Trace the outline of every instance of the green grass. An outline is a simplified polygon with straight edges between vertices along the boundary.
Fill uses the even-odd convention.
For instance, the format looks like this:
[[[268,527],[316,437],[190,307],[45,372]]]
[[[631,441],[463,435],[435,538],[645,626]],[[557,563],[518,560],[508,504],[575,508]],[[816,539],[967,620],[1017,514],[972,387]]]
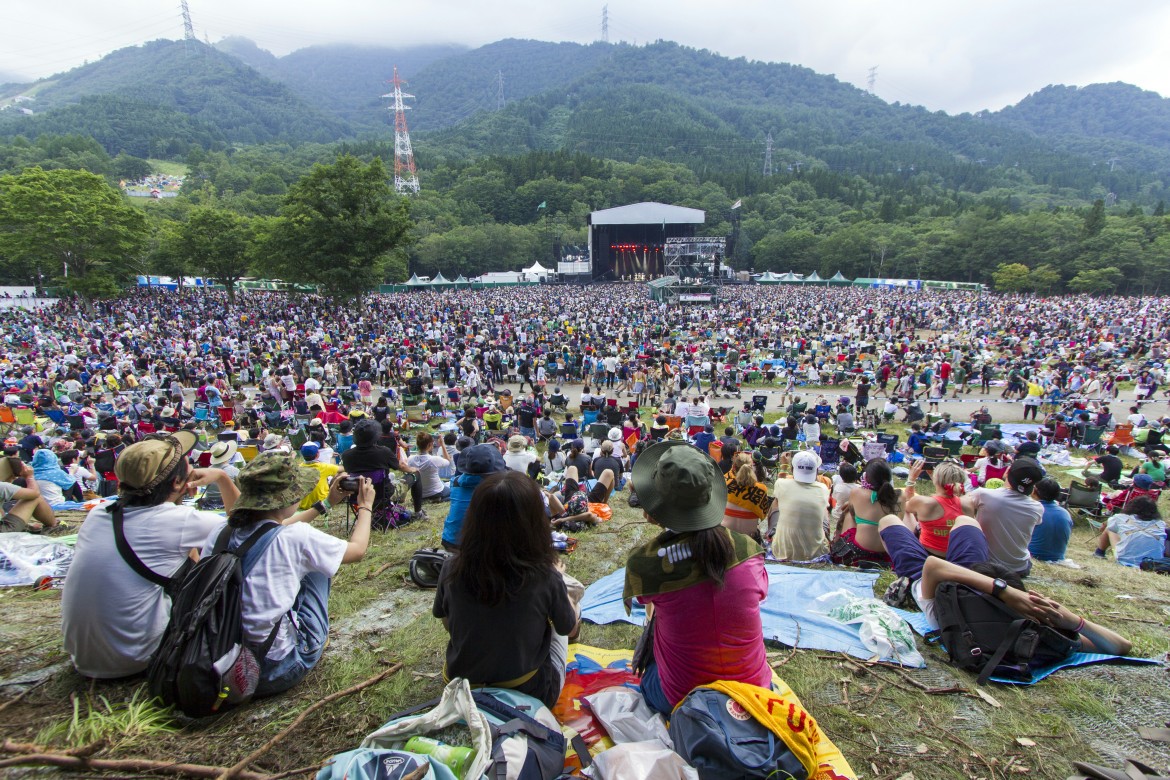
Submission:
[[[61,744],[76,748],[101,742],[113,749],[178,731],[169,708],[162,707],[148,695],[144,684],[136,690],[128,701],[112,703],[106,696],[99,696],[96,701],[90,701],[83,706],[78,695],[72,697],[72,718],[52,724],[37,735],[37,744]]]
[[[185,177],[188,172],[188,166],[182,162],[152,158],[148,158],[147,162],[150,163],[155,173],[163,174],[169,176],[180,176]]]
[[[1161,725],[1134,713],[1132,702],[1143,702],[1151,713],[1170,710],[1163,669],[1113,670],[1107,667],[1059,673],[1028,689],[994,685],[986,689],[1001,706],[995,707],[973,694],[928,696],[889,669],[860,670],[822,651],[768,646],[769,660],[863,777],[895,779],[908,772],[933,780],[990,778],[989,761],[997,778],[1019,773],[1043,780],[1062,780],[1071,774],[1071,759],[1111,763],[1094,752],[1101,736],[1087,724],[1109,723],[1107,743],[1144,725]],[[375,533],[365,560],[343,568],[334,581],[330,603],[331,641],[319,666],[291,692],[200,722],[177,720],[178,730],[120,737],[112,754],[230,765],[278,731],[314,701],[372,676],[398,660],[406,665],[402,673],[313,715],[285,744],[258,763],[257,770],[276,772],[317,763],[352,747],[396,712],[439,695],[446,632],[429,614],[433,592],[416,589],[406,578],[408,557],[415,549],[439,545],[443,508],[430,507],[430,519],[390,533]],[[1039,564],[1028,585],[1135,639],[1134,655],[1162,657],[1170,648],[1170,579],[1127,569],[1092,556],[1096,536],[1085,526],[1075,528],[1068,555],[1084,567],[1078,571]],[[15,738],[41,736],[62,747],[83,741],[81,724],[96,716],[98,723],[121,720],[120,702],[134,703],[138,683],[99,683],[91,696],[89,683],[67,670],[0,715],[0,726]],[[0,637],[9,653],[0,658],[0,676],[63,661],[56,621],[58,592],[0,591],[6,624],[0,624]],[[578,534],[580,545],[566,560],[568,571],[587,584],[621,566],[628,551],[653,532],[621,492],[613,497],[614,519],[598,528]],[[940,651],[920,645],[928,667],[906,673],[929,687],[959,685],[974,690],[974,678],[948,666]],[[605,626],[583,625],[580,642],[606,648],[633,648],[641,628],[622,623]],[[325,531],[343,535],[342,512],[336,509]],[[1170,756],[1145,742],[1148,761],[1166,763]],[[75,716],[70,695],[87,703]],[[887,573],[877,580],[878,594],[892,577]],[[906,426],[885,426],[905,439]],[[846,707],[841,680],[850,680]],[[1017,742],[1018,737],[1037,743],[1032,747]],[[37,646],[21,654],[22,642]]]

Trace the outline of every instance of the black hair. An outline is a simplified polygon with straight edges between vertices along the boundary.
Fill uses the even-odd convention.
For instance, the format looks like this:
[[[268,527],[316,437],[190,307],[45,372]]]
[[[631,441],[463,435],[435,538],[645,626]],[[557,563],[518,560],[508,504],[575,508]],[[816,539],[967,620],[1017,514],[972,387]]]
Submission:
[[[849,463],[840,463],[837,472],[843,483],[856,483],[859,477],[859,474],[855,466]]]
[[[1140,520],[1146,521],[1160,519],[1160,513],[1155,499],[1149,496],[1138,496],[1133,498],[1124,505],[1122,512],[1125,514],[1131,515]]]
[[[689,543],[692,557],[706,576],[719,587],[723,587],[725,574],[734,559],[734,549],[728,529],[721,526],[714,527],[695,532],[690,538]]]
[[[888,513],[897,514],[899,495],[893,485],[893,474],[887,462],[883,459],[875,458],[865,465],[864,475],[869,484],[872,485],[877,497],[877,504]]]
[[[190,468],[187,458],[183,456],[167,475],[161,480],[157,486],[148,492],[131,491],[124,487],[119,492],[118,502],[126,507],[148,507],[162,505],[176,488],[174,484],[181,481],[185,483]]]
[[[466,591],[475,601],[488,606],[498,605],[524,588],[529,577],[555,574],[557,555],[549,540],[544,504],[537,483],[525,474],[508,470],[486,476],[474,491],[464,519],[459,553],[448,562],[450,580]]]
[[[236,529],[245,528],[266,519],[270,519],[270,511],[257,509],[245,508],[235,509],[228,515],[228,524],[231,528]]]
[[[1034,489],[1037,498],[1042,501],[1055,501],[1060,495],[1061,491],[1061,487],[1059,483],[1055,478],[1048,476],[1040,480],[1036,485]]]

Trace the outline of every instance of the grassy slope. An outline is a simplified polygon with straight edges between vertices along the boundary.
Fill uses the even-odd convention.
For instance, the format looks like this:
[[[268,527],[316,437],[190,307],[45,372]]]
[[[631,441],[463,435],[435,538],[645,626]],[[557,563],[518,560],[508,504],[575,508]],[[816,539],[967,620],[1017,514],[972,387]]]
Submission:
[[[992,687],[998,709],[974,695],[927,695],[890,670],[861,671],[817,651],[769,648],[781,676],[793,687],[862,776],[895,779],[910,770],[929,778],[1005,777],[1015,772],[1052,780],[1068,777],[1073,759],[1116,761],[1118,754],[1137,751],[1156,763],[1166,763],[1170,755],[1136,738],[1134,729],[1170,718],[1165,669],[1121,667],[1066,671],[1030,688]],[[181,722],[177,734],[149,732],[123,740],[111,753],[229,765],[272,735],[313,701],[376,673],[389,661],[404,660],[407,669],[382,684],[313,716],[282,747],[265,757],[256,768],[274,772],[319,763],[333,753],[355,747],[362,736],[398,710],[439,694],[445,633],[429,614],[431,593],[418,590],[406,580],[406,563],[415,548],[438,545],[442,516],[375,538],[365,562],[344,568],[335,581],[330,606],[334,632],[321,666],[291,693],[198,723]],[[1086,527],[1077,527],[1068,553],[1084,567],[1083,571],[1040,565],[1029,584],[1135,638],[1135,655],[1162,657],[1170,648],[1170,579],[1133,571],[1092,558],[1093,536]],[[11,589],[0,593],[5,620],[0,629],[0,680],[66,660],[59,644],[58,593]],[[113,703],[130,699],[138,683],[88,684],[65,666],[23,701],[0,713],[0,730],[23,740],[72,715],[71,696],[80,697],[82,713],[99,694]],[[588,583],[622,565],[626,551],[652,532],[621,493],[614,496],[614,519],[605,527],[580,535],[580,546],[568,560],[569,571]],[[948,667],[936,650],[924,650],[929,666],[908,676],[932,687],[974,686],[971,678]],[[580,641],[607,648],[633,648],[638,627],[584,625]],[[328,530],[344,533],[339,515]],[[891,576],[879,579],[879,594]],[[1019,736],[1036,744],[1020,745]]]

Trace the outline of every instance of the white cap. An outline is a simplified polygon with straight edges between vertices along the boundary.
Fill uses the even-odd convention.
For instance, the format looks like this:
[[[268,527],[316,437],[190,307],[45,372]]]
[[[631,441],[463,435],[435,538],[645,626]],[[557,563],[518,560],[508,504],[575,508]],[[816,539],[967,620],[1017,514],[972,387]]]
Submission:
[[[793,477],[796,481],[804,483],[812,483],[816,481],[818,470],[822,460],[813,452],[809,451],[800,451],[795,454],[792,461]]]

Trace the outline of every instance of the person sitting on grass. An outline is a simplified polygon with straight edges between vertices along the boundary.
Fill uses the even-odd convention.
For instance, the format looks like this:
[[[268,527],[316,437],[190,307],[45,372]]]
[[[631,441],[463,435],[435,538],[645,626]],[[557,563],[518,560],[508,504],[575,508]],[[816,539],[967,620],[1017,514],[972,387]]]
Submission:
[[[985,487],[975,490],[962,498],[964,514],[978,518],[991,551],[991,559],[1024,577],[1028,576],[1032,566],[1031,556],[1028,550],[1034,528],[1042,522],[1043,506],[1031,497],[1036,484],[1045,477],[1044,470],[1035,459],[1021,458],[1012,462],[1006,474],[1006,485],[996,488]]]
[[[772,501],[768,493],[768,488],[764,481],[766,477],[762,466],[754,462],[752,452],[736,452],[733,457],[725,478],[728,495],[722,525],[751,538],[762,545],[763,541],[759,525],[760,521],[768,516]]]
[[[835,562],[851,565],[865,561],[888,564],[888,559],[882,546],[877,525],[880,517],[890,514],[900,514],[902,510],[902,496],[893,484],[893,474],[887,461],[883,458],[875,458],[864,466],[860,479],[850,494],[849,500],[851,512],[844,514],[838,535],[841,540],[834,555]],[[921,473],[921,467],[916,463],[914,467]],[[917,476],[912,469],[911,474]]]
[[[102,679],[120,678],[144,672],[162,637],[170,616],[170,598],[163,586],[140,575],[120,552],[114,528],[124,527],[125,546],[148,569],[163,578],[172,577],[201,548],[211,530],[224,520],[220,515],[181,505],[192,488],[216,482],[226,509],[231,511],[239,494],[230,477],[220,469],[191,469],[187,457],[198,439],[193,432],[179,431],[172,435],[154,436],[128,446],[116,462],[115,470],[119,483],[118,499],[113,505],[93,508],[79,530],[74,557],[65,580],[61,606],[64,647],[80,675]]]
[[[463,524],[475,490],[488,475],[507,470],[507,465],[498,448],[493,444],[481,444],[468,447],[460,456],[460,468],[462,472],[451,481],[449,509],[444,523],[441,541],[443,548],[450,552],[458,551],[461,541]]]
[[[1167,552],[1167,526],[1160,516],[1156,500],[1149,496],[1138,496],[1129,501],[1123,508],[1121,512],[1110,517],[1098,540],[1097,549],[1093,552],[1096,557],[1105,558],[1108,549],[1113,548],[1117,563],[1129,567],[1139,567],[1144,558],[1156,558],[1165,556]]]
[[[633,466],[632,481],[647,521],[663,529],[655,538],[631,551],[627,559],[623,598],[628,612],[636,600],[647,607],[649,626],[633,662],[642,674],[641,690],[649,706],[666,716],[695,687],[723,679],[768,687],[772,676],[765,653],[759,605],[767,598],[768,582],[761,546],[749,537],[721,526],[727,502],[726,486],[713,459],[684,442],[667,442],[648,447]]]
[[[612,510],[608,503],[617,477],[611,468],[604,469],[598,476],[594,486],[588,489],[585,483],[580,480],[577,466],[571,465],[566,467],[560,493],[560,500],[564,510],[560,516],[553,519],[552,523],[554,528],[575,532],[612,518]]]
[[[893,586],[909,587],[910,593],[933,630],[940,628],[933,604],[938,584],[947,581],[956,582],[999,599],[1022,616],[1065,632],[1076,632],[1081,640],[1079,651],[1123,655],[1130,651],[1132,644],[1129,640],[1073,612],[1056,601],[1027,590],[1018,574],[992,561],[987,539],[977,521],[967,515],[957,518],[952,528],[946,559],[931,555],[897,515],[887,515],[878,522],[882,540],[890,555],[895,573],[904,579]]]
[[[1069,511],[1058,503],[1061,493],[1061,486],[1055,478],[1049,476],[1042,479],[1037,483],[1033,494],[1043,508],[1041,523],[1033,529],[1028,551],[1034,559],[1051,563],[1057,563],[1072,567],[1077,567],[1070,561],[1066,562],[1066,552],[1073,525],[1073,520]]]
[[[1157,449],[1152,449],[1148,451],[1148,460],[1133,469],[1130,476],[1135,478],[1139,473],[1150,476],[1153,488],[1161,488],[1165,487],[1166,481],[1166,467],[1162,459],[1163,454],[1161,450]]]
[[[329,491],[329,483],[342,469],[338,466],[320,458],[320,446],[312,442],[307,442],[301,446],[300,453],[306,465],[316,471],[319,476],[317,484],[304,497],[301,503],[300,510],[308,509],[315,503],[325,498]]]
[[[1116,445],[1108,445],[1105,454],[1092,458],[1093,462],[1102,468],[1099,472],[1093,472],[1089,466],[1082,472],[1085,477],[1095,477],[1101,482],[1115,489],[1119,486],[1124,464],[1120,457],[1120,448]]]
[[[817,480],[820,458],[812,451],[799,451],[792,455],[792,478],[779,477],[774,484],[774,498],[767,536],[771,541],[772,554],[779,560],[810,561],[828,553],[828,548],[825,528],[827,524],[830,490]]]
[[[487,686],[513,689],[536,697],[550,708],[558,699],[565,679],[568,637],[577,631],[578,615],[569,595],[558,555],[550,543],[548,524],[539,488],[529,476],[506,470],[486,477],[474,491],[464,519],[459,552],[443,566],[432,609],[433,616],[441,619],[449,634],[443,670],[444,682],[454,677],[465,677],[474,687]]]
[[[299,509],[302,497],[312,492],[321,477],[317,470],[297,463],[292,454],[262,453],[241,469],[236,481],[240,490],[224,521],[212,529],[203,548],[203,556],[239,546],[266,527],[270,528],[243,558],[244,580],[241,595],[241,624],[244,640],[267,650],[259,660],[259,680],[255,693],[256,697],[282,693],[297,684],[319,662],[329,635],[328,603],[332,579],[343,564],[355,563],[363,559],[369,543],[375,490],[369,478],[360,477],[356,494],[356,521],[349,540],[338,538],[312,527],[309,521],[324,516],[332,504],[343,502],[350,494],[342,490],[343,472],[328,491],[328,504],[318,501],[307,509]]]
[[[23,487],[11,481],[0,481],[0,503],[6,505],[10,502],[15,502],[0,519],[0,533],[12,533],[17,532],[38,533],[47,528],[52,528],[59,524],[54,512],[42,495],[31,466],[15,456],[6,457],[8,475],[12,479],[22,479]]]

